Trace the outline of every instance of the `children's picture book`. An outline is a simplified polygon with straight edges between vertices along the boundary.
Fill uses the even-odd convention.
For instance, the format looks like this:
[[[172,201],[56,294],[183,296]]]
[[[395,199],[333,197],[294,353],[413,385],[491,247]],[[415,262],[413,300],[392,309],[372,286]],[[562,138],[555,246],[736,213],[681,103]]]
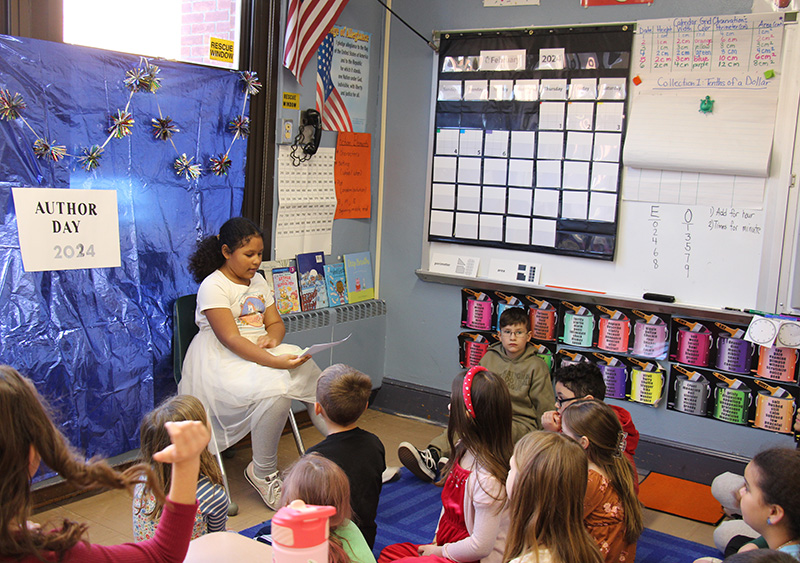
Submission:
[[[325,265],[325,276],[327,285],[328,299],[330,306],[335,306],[348,304],[348,299],[344,263]]]
[[[274,298],[277,310],[282,315],[301,311],[298,284],[296,274],[296,269],[293,265],[286,267],[278,267],[272,269],[272,274],[274,293]]]
[[[353,253],[344,255],[344,264],[347,282],[348,298],[350,303],[355,303],[372,299],[374,298],[374,284],[370,253],[368,250],[363,252]]]
[[[317,309],[328,307],[327,291],[324,272],[325,262],[323,252],[312,252],[296,255],[299,282],[300,298],[301,307],[303,311],[311,311]]]

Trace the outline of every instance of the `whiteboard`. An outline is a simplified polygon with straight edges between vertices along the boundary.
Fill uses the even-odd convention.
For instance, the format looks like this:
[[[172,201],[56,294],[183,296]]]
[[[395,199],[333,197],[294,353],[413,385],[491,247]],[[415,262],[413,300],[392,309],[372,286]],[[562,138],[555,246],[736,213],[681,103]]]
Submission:
[[[617,254],[614,262],[601,262],[570,257],[423,241],[422,270],[427,270],[433,253],[477,258],[479,264],[477,278],[492,281],[488,276],[491,259],[505,259],[540,265],[541,286],[550,285],[603,292],[610,296],[641,299],[644,292],[655,292],[674,296],[678,304],[720,308],[728,307],[776,310],[781,258],[783,250],[786,213],[797,119],[797,101],[800,96],[800,71],[798,65],[800,46],[796,24],[785,25],[782,50],[781,80],[774,137],[772,141],[769,175],[766,179],[763,209],[743,209],[731,205],[730,198],[690,203],[652,203],[620,200]],[[652,205],[657,205],[659,225],[653,225]],[[687,211],[692,215],[687,229]],[[433,135],[433,112],[431,122],[431,139]],[[623,175],[623,194],[626,179]]]

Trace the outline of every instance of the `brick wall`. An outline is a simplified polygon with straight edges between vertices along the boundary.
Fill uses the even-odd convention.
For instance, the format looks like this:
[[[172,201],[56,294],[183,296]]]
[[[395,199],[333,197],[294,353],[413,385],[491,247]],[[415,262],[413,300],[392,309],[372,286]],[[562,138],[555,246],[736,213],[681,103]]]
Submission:
[[[236,20],[236,0],[182,0],[181,33],[181,60],[230,68],[233,64],[209,60],[209,45],[211,37],[231,40],[235,40],[235,31],[238,24]]]

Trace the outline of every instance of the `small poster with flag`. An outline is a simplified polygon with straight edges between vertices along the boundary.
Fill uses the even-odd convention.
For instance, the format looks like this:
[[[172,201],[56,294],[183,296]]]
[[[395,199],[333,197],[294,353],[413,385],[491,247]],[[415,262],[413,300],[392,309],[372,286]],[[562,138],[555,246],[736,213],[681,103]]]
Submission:
[[[370,34],[344,26],[340,27],[334,26],[320,46],[318,53],[318,67],[316,93],[316,108],[321,114],[323,128],[330,131],[364,132],[366,128],[367,101],[369,78]]]

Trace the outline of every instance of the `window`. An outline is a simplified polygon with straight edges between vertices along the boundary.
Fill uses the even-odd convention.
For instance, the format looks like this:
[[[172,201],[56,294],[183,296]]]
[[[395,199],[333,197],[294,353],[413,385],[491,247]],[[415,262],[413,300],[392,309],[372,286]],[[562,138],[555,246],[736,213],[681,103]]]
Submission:
[[[138,0],[134,2],[110,2],[106,0],[63,0],[63,40],[68,43],[226,68],[238,68],[240,42],[241,0]],[[215,60],[211,59],[213,39],[224,41],[214,41]]]

